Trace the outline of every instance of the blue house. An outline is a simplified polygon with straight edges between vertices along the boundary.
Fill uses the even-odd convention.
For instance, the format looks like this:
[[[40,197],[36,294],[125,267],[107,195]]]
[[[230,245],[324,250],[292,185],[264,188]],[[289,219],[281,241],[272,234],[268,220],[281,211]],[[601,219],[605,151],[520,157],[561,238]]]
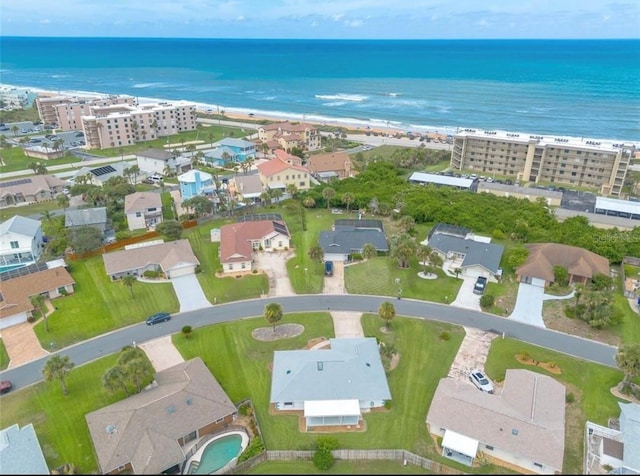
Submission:
[[[4,429],[0,430],[0,474],[51,474],[48,467],[32,423],[30,423],[20,429],[18,423]]]
[[[212,175],[205,172],[193,169],[177,177],[178,178],[181,196],[184,201],[198,195],[215,195],[216,187]]]
[[[237,155],[235,151],[229,147],[225,146],[221,146],[223,147],[218,147],[208,152],[206,152],[202,160],[207,164],[211,166],[218,166],[223,167],[225,163],[231,161],[238,162]]]
[[[232,156],[228,159],[235,162],[243,162],[250,157],[255,157],[256,151],[256,145],[252,142],[243,139],[229,138],[225,138],[214,143],[213,145],[215,149],[222,148],[228,149],[227,152]]]

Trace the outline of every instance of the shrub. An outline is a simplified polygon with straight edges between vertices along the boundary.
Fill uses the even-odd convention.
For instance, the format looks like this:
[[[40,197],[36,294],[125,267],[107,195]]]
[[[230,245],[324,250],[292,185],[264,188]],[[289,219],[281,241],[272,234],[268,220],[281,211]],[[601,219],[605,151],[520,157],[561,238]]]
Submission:
[[[436,438],[436,442],[439,447],[443,446],[442,445],[443,437],[441,436],[439,436]]]
[[[493,306],[495,301],[495,297],[493,295],[489,294],[485,294],[481,296],[480,300],[480,304],[482,308],[489,308]]]
[[[492,238],[495,239],[500,240],[505,238],[506,237],[503,231],[499,229],[494,229],[492,232]]]
[[[191,337],[192,333],[192,326],[188,325],[186,325],[182,327],[181,331],[182,333],[187,339]]]
[[[576,311],[574,306],[566,305],[564,308],[564,313],[567,318],[574,319],[576,316]]]
[[[157,278],[160,276],[160,272],[152,270],[148,270],[144,272],[143,275],[146,278],[151,278],[149,279]]]
[[[238,457],[238,463],[245,461],[261,453],[265,450],[264,444],[259,436],[255,436],[250,443],[243,453]]]
[[[391,400],[385,400],[384,406],[385,410],[386,408],[387,410],[391,408],[391,404],[392,404]]]
[[[444,331],[440,333],[439,338],[442,341],[446,341],[450,340],[451,337],[449,332]]]
[[[37,320],[36,319],[33,315],[29,315],[27,318],[27,322],[32,323],[33,323]]]
[[[252,272],[252,274],[257,274],[258,272],[258,270],[257,269],[253,269]]]
[[[335,437],[326,436],[319,437],[316,443],[316,449],[325,449],[329,451],[335,450],[339,448],[339,441]]]
[[[331,468],[335,463],[335,459],[330,451],[326,450],[319,450],[314,453],[313,458],[313,462],[316,467],[321,470],[327,470]]]
[[[354,253],[350,255],[353,261],[362,261],[363,259],[362,254],[358,253]]]
[[[575,396],[573,393],[569,392],[568,394],[567,392],[565,399],[567,404],[570,404],[574,402],[575,400]]]

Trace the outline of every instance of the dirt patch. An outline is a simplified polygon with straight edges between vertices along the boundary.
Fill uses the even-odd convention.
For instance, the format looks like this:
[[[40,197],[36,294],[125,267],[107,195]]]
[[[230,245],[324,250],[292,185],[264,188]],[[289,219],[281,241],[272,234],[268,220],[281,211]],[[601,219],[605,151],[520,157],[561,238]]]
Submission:
[[[528,365],[540,367],[551,373],[560,375],[562,373],[561,368],[556,364],[552,362],[542,362],[535,360],[528,356],[521,354],[516,354],[515,358],[521,363],[525,365]]]
[[[394,370],[397,366],[399,362],[400,357],[399,353],[394,353],[392,356],[391,361],[390,361],[388,370],[390,371]]]
[[[567,318],[564,312],[564,308],[568,303],[572,303],[572,300],[565,301],[559,300],[545,300],[543,306],[543,320],[546,327],[564,333],[602,342],[610,345],[617,346],[621,344],[620,338],[613,333],[611,329],[597,329],[590,327],[587,323],[576,318]]]
[[[265,327],[257,328],[252,331],[252,337],[257,340],[262,341],[272,341],[290,338],[300,335],[304,332],[304,325],[290,323],[278,325],[275,328],[271,327]]]

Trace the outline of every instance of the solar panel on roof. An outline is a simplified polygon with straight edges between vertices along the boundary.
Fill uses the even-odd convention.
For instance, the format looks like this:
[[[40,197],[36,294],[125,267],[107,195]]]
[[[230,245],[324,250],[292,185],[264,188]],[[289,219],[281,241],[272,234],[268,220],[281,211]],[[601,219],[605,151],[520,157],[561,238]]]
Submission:
[[[91,173],[97,177],[107,174],[111,173],[116,172],[115,168],[109,165],[101,167],[91,170]]]
[[[268,221],[283,221],[281,214],[254,214],[252,215],[245,215],[238,218],[238,222],[259,221],[267,220]]]
[[[2,272],[0,272],[0,281],[7,281],[18,277],[23,276],[42,271],[48,269],[47,263],[35,263],[30,265],[19,268],[16,268]]]
[[[281,234],[289,236],[288,235],[288,233],[286,227],[281,223],[273,221],[274,230],[277,232]]]
[[[5,182],[0,183],[1,188],[30,183],[32,182],[31,178],[27,178],[25,179],[21,179]]]

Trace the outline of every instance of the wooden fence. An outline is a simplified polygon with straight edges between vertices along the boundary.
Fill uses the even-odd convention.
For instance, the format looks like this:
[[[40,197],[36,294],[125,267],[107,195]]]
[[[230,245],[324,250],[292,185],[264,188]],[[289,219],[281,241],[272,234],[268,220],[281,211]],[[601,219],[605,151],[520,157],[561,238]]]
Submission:
[[[405,450],[380,449],[378,450],[336,450],[332,451],[333,456],[338,460],[387,460],[400,461],[404,464],[412,464],[426,469],[437,474],[466,474],[458,470],[420,456]],[[265,461],[281,461],[312,460],[314,451],[266,451],[227,470],[226,474],[237,474],[245,472],[257,465]]]

